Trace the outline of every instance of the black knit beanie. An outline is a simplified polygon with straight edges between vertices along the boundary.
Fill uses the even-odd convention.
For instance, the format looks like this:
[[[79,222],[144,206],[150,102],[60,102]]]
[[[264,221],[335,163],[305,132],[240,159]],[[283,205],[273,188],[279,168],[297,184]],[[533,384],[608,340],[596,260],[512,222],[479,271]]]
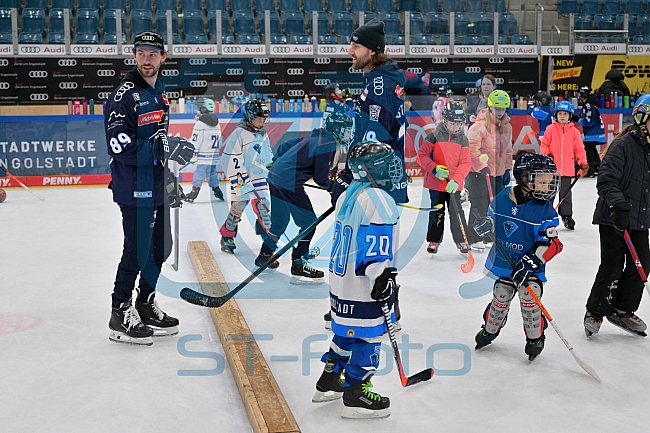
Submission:
[[[351,42],[357,43],[377,53],[384,53],[385,48],[385,44],[384,21],[371,20],[362,26],[353,31],[351,38]]]

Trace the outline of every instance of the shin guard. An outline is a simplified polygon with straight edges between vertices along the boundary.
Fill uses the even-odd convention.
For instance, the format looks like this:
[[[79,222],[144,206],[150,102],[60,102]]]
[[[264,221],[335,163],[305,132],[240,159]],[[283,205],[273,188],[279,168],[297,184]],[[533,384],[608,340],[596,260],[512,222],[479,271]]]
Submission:
[[[519,292],[520,304],[525,334],[527,339],[538,339],[544,334],[544,330],[547,326],[546,318],[544,317],[540,308],[536,303],[526,288],[522,287]],[[536,295],[541,298],[543,290],[542,289],[542,283],[536,279],[530,279],[527,283]]]
[[[485,330],[491,334],[495,334],[505,325],[510,305],[516,291],[516,289],[512,283],[506,280],[498,279],[494,285],[493,294],[493,299],[486,309],[484,316],[485,322]]]

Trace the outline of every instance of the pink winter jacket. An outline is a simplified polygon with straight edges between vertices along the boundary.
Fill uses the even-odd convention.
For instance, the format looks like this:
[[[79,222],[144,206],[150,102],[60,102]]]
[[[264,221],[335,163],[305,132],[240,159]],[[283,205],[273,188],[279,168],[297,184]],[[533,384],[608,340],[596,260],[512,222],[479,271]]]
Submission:
[[[557,122],[553,120],[552,124],[548,126],[541,140],[540,153],[551,156],[556,165],[560,175],[573,177],[576,173],[575,168],[576,158],[578,165],[587,164],[586,154],[584,145],[580,138],[580,133],[571,121],[565,125]]]
[[[509,116],[505,113],[502,119],[497,119],[493,114],[489,113],[489,108],[481,110],[478,114],[476,121],[469,129],[467,133],[467,137],[469,141],[469,145],[472,167],[471,171],[480,172],[485,166],[489,168],[491,176],[502,176],[506,170],[511,170],[513,158],[512,127]],[[479,158],[483,153],[488,156],[488,162],[481,162]],[[492,125],[489,132],[486,126],[488,119]],[[499,125],[502,125],[502,132],[499,132]]]

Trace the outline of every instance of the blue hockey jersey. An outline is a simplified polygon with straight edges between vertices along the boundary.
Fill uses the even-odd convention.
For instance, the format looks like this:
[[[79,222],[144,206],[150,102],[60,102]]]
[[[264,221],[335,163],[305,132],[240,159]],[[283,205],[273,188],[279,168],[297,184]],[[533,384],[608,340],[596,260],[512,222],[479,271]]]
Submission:
[[[606,143],[606,138],[603,121],[598,108],[592,102],[587,102],[582,106],[581,117],[578,122],[584,128],[584,142],[586,143],[591,142]]]

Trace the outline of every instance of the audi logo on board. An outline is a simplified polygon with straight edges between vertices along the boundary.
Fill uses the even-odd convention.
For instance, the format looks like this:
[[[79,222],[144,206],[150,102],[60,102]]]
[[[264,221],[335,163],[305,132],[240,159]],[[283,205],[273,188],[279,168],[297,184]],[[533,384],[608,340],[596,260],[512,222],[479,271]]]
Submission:
[[[229,54],[240,53],[241,51],[241,47],[237,46],[222,46],[222,52],[225,54]]]
[[[206,65],[207,63],[207,59],[203,58],[190,58],[188,61],[189,65],[194,66]]]
[[[564,49],[560,47],[549,47],[546,49],[546,53],[549,54],[562,54],[564,53]]]
[[[481,72],[481,68],[477,66],[478,67],[466,67],[465,70],[466,73],[479,73]]]
[[[109,69],[100,69],[102,70],[97,70],[97,76],[103,77],[107,77],[114,76],[115,74],[115,70]]]
[[[348,70],[350,74],[351,73],[363,73],[363,70],[362,69],[356,70],[358,69],[354,69],[351,67],[350,66]]]
[[[330,60],[331,61],[329,57],[317,57],[313,59],[315,65],[316,64],[330,64]]]
[[[496,78],[495,80],[497,84],[501,85],[504,84],[505,81],[504,78]]]
[[[517,50],[513,47],[499,47],[498,52],[500,54],[514,54],[516,51]]]
[[[291,51],[290,47],[276,46],[272,46],[271,48],[271,52],[275,54],[291,53],[289,52]]]
[[[321,86],[325,86],[329,84],[330,84],[331,80],[329,79],[315,79],[314,81],[314,85]]]
[[[431,59],[433,64],[445,64],[448,62],[448,58],[446,57],[434,57]]]
[[[10,84],[7,82],[0,82],[0,90],[6,90],[10,88]]]
[[[226,96],[229,97],[235,97],[244,96],[244,91],[240,90],[229,90],[226,92]]]
[[[428,49],[426,47],[416,46],[411,46],[410,50],[411,54],[423,54],[427,53]]]
[[[294,89],[292,89],[287,91],[287,95],[290,97],[299,97],[304,96],[304,90]]]
[[[353,88],[348,90],[354,95],[358,95],[362,94],[363,90],[362,88]]]
[[[30,100],[33,101],[46,101],[49,99],[49,95],[44,93],[40,93],[36,94],[32,93],[31,95],[30,93]]]
[[[126,58],[128,59],[124,59],[124,64],[128,66],[135,66],[137,63],[135,59],[133,58]]]
[[[229,68],[227,69],[226,70],[226,75],[243,75],[244,73],[243,69],[241,68]]]
[[[77,65],[77,60],[75,59],[59,59],[58,62],[58,66],[63,67],[73,67]]]
[[[269,58],[252,58],[252,64],[268,64],[269,62]]]
[[[431,77],[430,82],[432,85],[444,85],[448,83],[448,79],[446,78],[432,78]]]
[[[254,87],[255,86],[269,86],[270,84],[270,80],[268,79],[254,79],[252,83]]]
[[[474,51],[472,47],[455,47],[455,53],[460,54],[466,53],[465,54],[473,53]]]
[[[73,46],[72,48],[72,52],[74,53],[81,54],[85,54],[92,53],[92,49],[91,47]]]
[[[20,48],[20,52],[23,53],[27,54],[32,53],[39,53],[41,52],[41,48],[38,46],[21,46]]]
[[[31,70],[33,71],[29,71],[29,77],[32,78],[45,78],[48,76],[48,72],[46,71],[37,71]]]
[[[189,82],[190,87],[207,87],[207,81],[205,80],[193,80]]]
[[[304,73],[304,69],[302,68],[288,68],[287,70],[287,74],[290,75],[303,75]]]
[[[107,100],[110,96],[110,92],[99,92],[97,93],[98,99],[103,100]]]
[[[192,53],[193,51],[191,47],[184,47],[174,46],[173,48],[173,52],[176,54],[183,54]]]
[[[599,51],[599,46],[597,45],[593,45],[589,44],[591,45],[584,45],[583,47],[583,51],[590,52],[595,52]]]
[[[0,67],[5,67],[9,65],[9,61],[6,59],[0,59]]]
[[[164,93],[166,94],[168,99],[178,99],[182,97],[182,92],[176,91],[168,91]]]
[[[337,53],[338,49],[335,47],[319,46],[319,53],[325,53],[323,54],[332,53]]]
[[[417,74],[421,74],[423,72],[422,68],[407,68],[408,71]]]
[[[501,64],[505,62],[505,59],[502,57],[490,57],[489,59],[489,63],[494,64]]]
[[[179,70],[175,69],[165,69],[167,70],[162,70],[161,73],[162,76],[166,76],[171,77],[180,75],[179,74]]]
[[[633,53],[640,53],[644,51],[645,50],[641,47],[637,46],[629,46],[628,48],[628,52]]]
[[[78,85],[76,82],[60,82],[59,84],[59,88],[64,90],[68,90],[77,89]]]
[[[466,95],[470,95],[474,93],[476,90],[476,88],[465,88],[464,90]]]

